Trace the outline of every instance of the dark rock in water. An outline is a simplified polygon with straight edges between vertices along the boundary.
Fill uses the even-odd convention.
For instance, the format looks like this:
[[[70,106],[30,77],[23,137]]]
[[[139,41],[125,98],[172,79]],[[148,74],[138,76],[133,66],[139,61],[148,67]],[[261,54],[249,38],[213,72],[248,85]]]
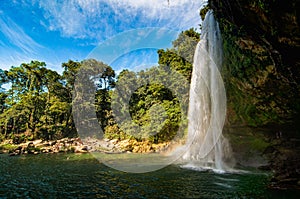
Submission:
[[[9,156],[16,156],[20,154],[14,152],[13,153],[9,153]]]
[[[15,153],[17,151],[21,152],[23,149],[23,147],[22,146],[18,146],[15,150]]]
[[[21,152],[20,150],[16,150],[13,152],[19,155]]]
[[[34,154],[35,150],[28,150],[28,154]]]

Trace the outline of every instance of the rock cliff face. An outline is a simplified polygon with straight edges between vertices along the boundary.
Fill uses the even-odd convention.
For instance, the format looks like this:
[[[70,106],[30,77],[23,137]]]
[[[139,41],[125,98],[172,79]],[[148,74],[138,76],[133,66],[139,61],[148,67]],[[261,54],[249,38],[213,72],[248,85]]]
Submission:
[[[299,54],[300,50],[299,10],[300,0],[292,0],[288,2],[281,0],[264,1],[258,0],[209,0],[209,7],[213,9],[216,16],[219,22],[223,37],[225,61],[223,74],[227,88],[227,93],[229,100],[229,114],[236,117],[231,117],[229,123],[238,120],[251,125],[258,125],[299,120],[300,104],[300,58]]]
[[[256,0],[209,0],[209,8],[213,9],[220,26],[223,38],[224,56],[224,71],[222,71],[226,88],[228,100],[228,124],[241,123],[254,126],[267,125],[271,125],[270,129],[276,138],[264,152],[264,155],[269,157],[270,163],[270,168],[274,173],[271,186],[275,188],[290,187],[300,187],[300,146],[299,148],[300,139],[299,133],[300,122],[300,32],[299,28],[300,20],[300,0],[294,0],[287,1],[281,0],[272,0],[268,1]],[[281,124],[279,127],[275,126]]]

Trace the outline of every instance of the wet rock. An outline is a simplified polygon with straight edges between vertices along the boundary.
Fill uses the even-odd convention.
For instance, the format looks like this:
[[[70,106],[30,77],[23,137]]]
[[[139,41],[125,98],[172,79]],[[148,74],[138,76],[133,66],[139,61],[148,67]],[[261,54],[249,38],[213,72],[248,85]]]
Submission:
[[[10,152],[11,156],[23,154],[29,154],[52,153],[64,153],[68,152],[83,153],[98,151],[98,152],[111,153],[122,153],[127,152],[142,153],[159,152],[165,149],[168,145],[165,143],[158,144],[154,144],[148,141],[139,142],[133,139],[131,140],[129,139],[120,141],[116,139],[112,140],[107,139],[99,140],[101,139],[87,138],[83,142],[78,138],[63,138],[65,139],[57,140],[46,141],[38,140],[32,141],[25,143],[20,144],[16,149]]]
[[[20,154],[14,152],[13,153],[9,153],[9,156],[16,156]]]
[[[34,146],[33,142],[29,142],[27,146],[29,148],[34,148]]]
[[[83,146],[81,149],[81,150],[86,151],[88,151],[88,146]]]
[[[21,151],[20,150],[16,150],[13,152],[19,155],[21,154]]]
[[[116,144],[118,141],[118,139],[115,139],[108,141],[113,144]]]
[[[57,141],[50,141],[47,143],[51,146],[55,146],[53,145],[57,144]]]
[[[44,142],[42,141],[44,140],[39,139],[41,140],[36,140],[32,142],[34,146],[35,145],[38,145]]]
[[[78,146],[80,147],[76,147],[74,150],[75,153],[87,153],[88,151],[88,150],[87,146]]]

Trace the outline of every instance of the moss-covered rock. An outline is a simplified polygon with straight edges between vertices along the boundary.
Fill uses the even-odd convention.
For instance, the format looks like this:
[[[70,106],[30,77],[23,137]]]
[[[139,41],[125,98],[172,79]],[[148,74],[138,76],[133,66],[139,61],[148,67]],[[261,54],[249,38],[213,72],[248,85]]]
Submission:
[[[300,2],[296,0],[285,1],[279,0],[266,1],[258,0],[237,0],[233,1],[223,0],[209,0],[209,7],[213,9],[220,26],[223,38],[224,60],[223,75],[227,92],[228,102],[228,113],[227,124],[237,123],[254,126],[264,125],[271,129],[275,138],[270,140],[261,139],[258,134],[249,135],[245,141],[245,134],[238,137],[232,134],[228,134],[234,147],[241,149],[246,145],[254,149],[249,151],[259,152],[259,156],[268,158],[270,162],[269,168],[275,173],[270,187],[277,188],[299,187],[299,150],[299,145],[300,107],[300,31],[299,26],[300,22],[299,11]],[[244,155],[240,159],[245,162]],[[261,154],[264,147],[263,156]],[[237,154],[241,154],[240,149]]]
[[[300,61],[299,57],[300,47],[299,12],[297,13],[299,6],[299,1],[294,0],[287,2],[276,0],[267,2],[259,0],[253,0],[249,1],[241,0],[234,1],[216,0],[209,0],[209,7],[213,9],[216,16],[220,24],[221,31],[223,36],[224,54],[224,69],[223,73],[229,101],[230,118],[228,118],[228,123],[241,122],[250,125],[256,126],[271,123],[284,123],[290,121],[296,121],[299,119],[300,107]]]

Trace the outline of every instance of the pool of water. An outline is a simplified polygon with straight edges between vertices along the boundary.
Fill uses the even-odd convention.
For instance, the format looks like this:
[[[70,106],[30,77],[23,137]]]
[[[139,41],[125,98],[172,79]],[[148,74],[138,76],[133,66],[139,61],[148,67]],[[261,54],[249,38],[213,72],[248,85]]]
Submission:
[[[89,154],[54,154],[11,157],[4,154],[0,156],[0,198],[103,198],[299,198],[300,191],[280,191],[268,190],[267,186],[270,174],[256,171],[251,171],[247,173],[218,174],[216,173],[191,170],[182,168],[178,165],[171,165],[159,170],[152,172],[140,174],[126,173],[112,169],[100,163]]]

